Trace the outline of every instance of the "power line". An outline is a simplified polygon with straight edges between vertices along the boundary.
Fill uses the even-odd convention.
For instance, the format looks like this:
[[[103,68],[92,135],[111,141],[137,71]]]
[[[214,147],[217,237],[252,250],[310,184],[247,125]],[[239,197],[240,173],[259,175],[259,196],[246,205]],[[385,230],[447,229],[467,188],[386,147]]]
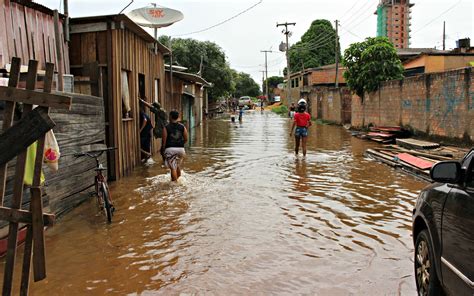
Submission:
[[[285,57],[283,56],[284,57],[280,57],[273,59],[272,59],[268,61],[268,65],[274,65],[279,63],[284,60]],[[264,65],[260,64],[258,65],[232,65],[233,67],[240,68],[257,68],[262,66]],[[274,51],[273,53],[280,53],[275,51]]]
[[[259,2],[242,11],[237,14],[222,21],[216,24],[206,28],[200,30],[187,33],[184,34],[174,35],[174,37],[178,37],[183,36],[194,34],[204,32],[219,26],[229,21],[234,19],[239,16],[247,12],[257,6],[263,2],[263,0],[260,0]]]
[[[343,15],[342,17],[341,15],[341,19],[342,19],[357,5],[357,1],[354,1],[354,5],[346,11]]]
[[[355,21],[356,20],[358,20],[360,16],[365,14],[367,12],[362,10],[367,6],[368,6],[367,4],[371,5],[371,1],[373,0],[370,0],[363,5],[352,15],[347,19],[344,22],[347,24],[349,24]],[[359,14],[358,14],[361,10],[363,12]]]
[[[352,32],[344,27],[340,25],[341,28],[348,33],[362,40],[363,40],[365,39]],[[341,35],[343,35],[342,33]]]
[[[450,7],[439,15],[427,23],[419,29],[412,34],[414,34],[422,30],[435,21],[448,12],[454,8],[462,2],[462,0],[460,0],[452,6]]]

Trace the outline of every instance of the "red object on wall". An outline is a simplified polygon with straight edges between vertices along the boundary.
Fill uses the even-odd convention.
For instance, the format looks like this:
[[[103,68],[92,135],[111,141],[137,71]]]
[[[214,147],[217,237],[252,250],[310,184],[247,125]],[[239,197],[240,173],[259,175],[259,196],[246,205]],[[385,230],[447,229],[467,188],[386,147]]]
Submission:
[[[5,237],[0,239],[0,257],[2,257],[6,254],[7,250],[8,240],[8,236]],[[28,228],[24,227],[19,230],[18,235],[17,242],[17,246],[18,246],[24,242],[26,238],[26,233],[27,229]]]

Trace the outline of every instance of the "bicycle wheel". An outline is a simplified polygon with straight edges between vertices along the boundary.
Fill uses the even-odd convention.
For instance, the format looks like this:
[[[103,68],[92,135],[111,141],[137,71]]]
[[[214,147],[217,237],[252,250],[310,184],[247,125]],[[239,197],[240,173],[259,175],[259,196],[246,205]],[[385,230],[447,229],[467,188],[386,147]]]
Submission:
[[[104,213],[105,213],[107,220],[109,223],[112,222],[112,205],[110,204],[109,193],[108,189],[106,188],[105,184],[102,184],[101,189],[101,195]]]

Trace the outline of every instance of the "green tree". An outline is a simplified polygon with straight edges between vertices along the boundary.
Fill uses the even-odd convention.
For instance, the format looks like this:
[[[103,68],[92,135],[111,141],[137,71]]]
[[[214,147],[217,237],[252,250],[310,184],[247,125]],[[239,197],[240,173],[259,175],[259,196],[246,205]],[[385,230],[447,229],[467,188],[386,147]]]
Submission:
[[[361,97],[367,92],[371,92],[378,89],[380,82],[403,78],[403,66],[398,56],[395,48],[388,38],[384,37],[378,37],[374,38],[368,37],[365,41],[351,44],[345,51],[343,62],[347,69],[344,74],[348,86]]]
[[[291,72],[296,72],[301,70],[304,68],[313,68],[335,63],[335,55],[336,51],[335,47],[336,37],[336,33],[330,21],[320,19],[312,22],[310,28],[305,32],[300,41],[290,47],[289,51],[290,67]]]
[[[273,90],[273,89],[277,87],[278,85],[279,84],[284,82],[284,77],[274,76],[272,76],[268,78],[268,84],[270,94]],[[265,95],[266,91],[266,79],[263,86],[263,92]]]
[[[209,97],[214,100],[220,97],[227,96],[233,91],[232,72],[227,61],[223,49],[213,42],[207,41],[200,41],[189,38],[186,39],[176,38],[171,39],[171,47],[173,51],[173,64],[183,66],[188,68],[187,72],[194,73],[199,73],[202,59],[202,73],[200,73],[204,79],[213,84],[213,86],[209,91]],[[169,47],[170,40],[168,36],[160,36],[159,41]]]
[[[250,75],[246,73],[233,71],[234,73],[235,91],[234,96],[236,97],[247,96],[255,97],[259,95],[260,93],[260,87]]]

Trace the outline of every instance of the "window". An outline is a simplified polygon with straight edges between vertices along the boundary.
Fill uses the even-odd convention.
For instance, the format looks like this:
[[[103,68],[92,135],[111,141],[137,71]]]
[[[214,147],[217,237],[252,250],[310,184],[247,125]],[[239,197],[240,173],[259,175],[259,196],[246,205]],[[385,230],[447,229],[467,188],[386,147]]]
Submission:
[[[473,188],[474,186],[474,160],[473,162],[474,156],[474,152],[472,152],[463,160],[462,164],[462,168],[469,171],[467,175],[467,186]]]
[[[130,96],[129,72],[125,70],[121,70],[121,83],[122,103],[122,118],[129,118],[131,117]]]
[[[154,84],[154,96],[153,101],[158,103],[161,101],[159,100],[160,94],[160,81],[159,79],[155,79]]]

